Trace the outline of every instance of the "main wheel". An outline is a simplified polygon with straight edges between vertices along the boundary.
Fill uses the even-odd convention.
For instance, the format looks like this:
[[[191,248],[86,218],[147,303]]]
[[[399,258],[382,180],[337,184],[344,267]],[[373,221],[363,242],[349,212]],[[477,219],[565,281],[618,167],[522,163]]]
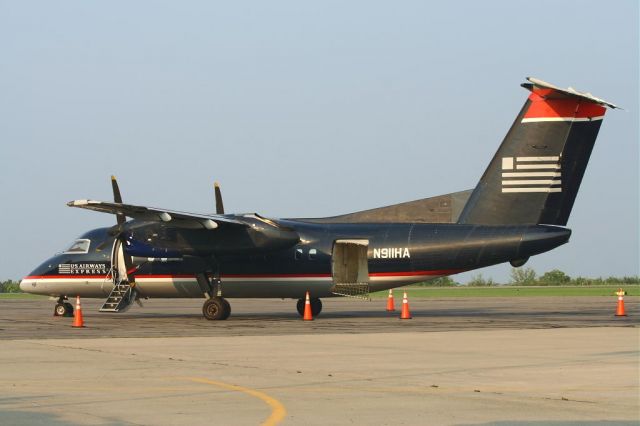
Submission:
[[[320,314],[322,310],[322,301],[318,298],[310,298],[310,302],[312,314],[314,317]],[[300,316],[304,316],[305,300],[306,299],[302,298],[297,300],[296,308]]]
[[[65,309],[65,313],[64,316],[71,317],[75,316],[74,315],[74,308],[72,304],[68,302],[65,302],[64,305]]]
[[[225,313],[221,319],[224,320],[225,320],[230,316],[231,312],[231,308],[230,304],[226,299],[222,298],[221,298],[225,306]]]
[[[54,312],[54,316],[65,316],[67,312],[67,309],[63,303],[58,303],[55,305]]]
[[[228,318],[230,314],[231,310],[230,305],[226,300],[221,297],[215,297],[208,299],[204,302],[202,311],[205,318],[209,320],[224,320]]]
[[[322,303],[320,299],[318,298],[311,298],[310,301],[312,314],[314,317],[320,314],[322,310]]]

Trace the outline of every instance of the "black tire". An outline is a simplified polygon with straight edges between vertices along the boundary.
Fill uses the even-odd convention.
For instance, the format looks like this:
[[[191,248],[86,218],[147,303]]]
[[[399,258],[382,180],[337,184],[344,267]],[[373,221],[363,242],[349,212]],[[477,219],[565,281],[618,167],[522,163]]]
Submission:
[[[74,308],[72,304],[68,302],[65,302],[64,305],[66,311],[64,316],[69,317],[73,317],[74,315]]]
[[[202,311],[204,316],[207,320],[224,320],[228,318],[230,314],[230,306],[228,302],[220,297],[215,297],[208,299],[204,302]]]
[[[64,304],[62,303],[57,303],[54,308],[54,316],[66,316],[67,310]]]
[[[223,316],[222,320],[224,320],[228,319],[231,313],[231,308],[230,304],[226,299],[222,298],[222,300],[225,306],[225,312]]]
[[[322,309],[322,303],[320,299],[318,298],[311,298],[310,301],[312,314],[314,318],[315,317],[317,316],[321,313]]]
[[[310,302],[312,314],[313,317],[315,317],[321,313],[322,309],[322,301],[318,298],[310,298]],[[302,298],[297,300],[296,308],[300,316],[304,316],[305,299]]]

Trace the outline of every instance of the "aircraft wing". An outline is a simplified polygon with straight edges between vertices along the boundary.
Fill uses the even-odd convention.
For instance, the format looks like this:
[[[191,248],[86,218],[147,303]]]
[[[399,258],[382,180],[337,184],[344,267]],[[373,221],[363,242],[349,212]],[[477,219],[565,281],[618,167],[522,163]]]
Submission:
[[[215,229],[222,225],[225,227],[240,227],[255,228],[259,225],[275,228],[282,228],[277,223],[261,217],[255,214],[241,216],[233,215],[235,216],[213,214],[208,215],[175,211],[171,210],[152,207],[140,206],[128,204],[90,200],[75,200],[67,203],[68,206],[106,213],[123,215],[137,220],[155,222],[164,222],[173,227],[184,228],[188,228],[201,227],[205,229]]]
[[[132,256],[147,257],[179,257],[184,255],[235,254],[262,252],[287,248],[296,244],[300,237],[295,230],[255,214],[235,215],[209,214],[196,214],[165,209],[120,203],[89,200],[76,200],[67,203],[68,206],[134,218],[137,223],[118,224],[115,228],[120,232],[124,232],[127,239],[127,253]],[[157,231],[161,229],[174,229],[178,232],[165,233]]]

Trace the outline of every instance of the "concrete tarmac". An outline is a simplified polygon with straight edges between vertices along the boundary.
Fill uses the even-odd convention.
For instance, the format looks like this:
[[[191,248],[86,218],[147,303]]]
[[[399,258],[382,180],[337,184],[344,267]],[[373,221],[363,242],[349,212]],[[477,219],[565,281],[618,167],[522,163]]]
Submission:
[[[215,336],[317,334],[450,331],[455,330],[553,328],[574,327],[601,327],[633,325],[638,323],[640,308],[640,297],[625,297],[629,317],[615,318],[616,297],[515,297],[511,298],[475,297],[433,298],[409,299],[413,319],[409,321],[398,321],[401,298],[396,296],[396,312],[391,314],[385,311],[386,299],[375,299],[371,302],[344,298],[323,298],[323,311],[316,321],[309,323],[302,322],[295,308],[295,300],[265,299],[230,299],[232,314],[227,321],[208,321],[203,318],[201,310],[203,299],[155,299],[144,301],[144,308],[134,305],[125,313],[103,313],[97,312],[103,301],[96,299],[82,299],[83,314],[87,328],[80,331],[71,328],[72,318],[52,317],[54,301],[47,299],[0,300],[0,339],[50,338]]]
[[[313,323],[299,320],[293,301],[265,300],[232,300],[233,314],[227,322],[210,322],[200,318],[200,300],[149,301],[143,309],[135,306],[125,314],[97,314],[97,302],[82,301],[87,329],[71,329],[71,318],[52,318],[53,302],[45,300],[0,300],[0,424],[95,425],[257,424],[349,424],[564,425],[593,424],[630,425],[639,423],[638,298],[626,298],[628,318],[614,318],[615,298],[582,297],[564,298],[517,298],[411,299],[413,320],[401,321],[384,311],[384,299],[368,303],[343,299],[327,300],[322,314]]]

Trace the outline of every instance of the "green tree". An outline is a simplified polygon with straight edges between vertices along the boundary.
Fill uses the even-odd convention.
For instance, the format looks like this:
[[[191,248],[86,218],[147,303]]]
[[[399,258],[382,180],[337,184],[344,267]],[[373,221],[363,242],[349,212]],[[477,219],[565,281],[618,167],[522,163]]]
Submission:
[[[471,287],[482,287],[493,286],[497,284],[490,278],[486,279],[485,279],[481,273],[476,274],[478,275],[474,275],[467,285]]]
[[[540,284],[545,285],[566,285],[571,283],[571,277],[565,274],[562,270],[554,269],[543,274],[539,279]]]
[[[0,293],[17,293],[21,292],[20,288],[19,287],[19,282],[17,282],[10,280],[6,280],[8,281],[0,282]]]
[[[512,268],[511,275],[511,285],[536,285],[536,275],[535,271],[531,268]]]
[[[425,286],[442,287],[450,287],[460,285],[450,277],[448,276],[442,276],[444,277],[439,277],[419,284]]]

